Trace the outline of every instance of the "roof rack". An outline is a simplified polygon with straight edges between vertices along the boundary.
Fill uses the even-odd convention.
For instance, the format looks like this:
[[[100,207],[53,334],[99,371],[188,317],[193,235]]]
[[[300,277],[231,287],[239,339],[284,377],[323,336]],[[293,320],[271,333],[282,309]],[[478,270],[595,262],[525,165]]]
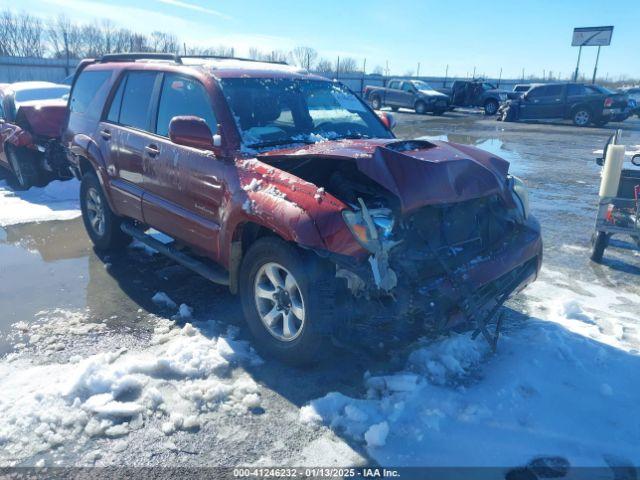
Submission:
[[[164,60],[173,61],[177,63],[182,63],[180,56],[176,54],[166,53],[115,53],[113,54],[105,54],[100,57],[99,61],[100,63],[117,62],[125,62],[139,60]]]
[[[265,60],[253,59],[247,58],[226,56],[212,55],[182,55],[178,57],[188,59],[188,58],[205,59],[229,60],[233,60],[251,62],[267,63],[283,65],[288,65],[285,61]]]
[[[183,64],[182,59],[203,59],[226,60],[233,60],[251,62],[268,63],[282,65],[289,65],[283,61],[263,60],[235,57],[215,55],[181,55],[169,53],[156,53],[136,52],[134,53],[121,53],[103,54],[98,60],[99,63],[117,62],[126,62],[140,60],[161,60],[172,61],[179,64]]]

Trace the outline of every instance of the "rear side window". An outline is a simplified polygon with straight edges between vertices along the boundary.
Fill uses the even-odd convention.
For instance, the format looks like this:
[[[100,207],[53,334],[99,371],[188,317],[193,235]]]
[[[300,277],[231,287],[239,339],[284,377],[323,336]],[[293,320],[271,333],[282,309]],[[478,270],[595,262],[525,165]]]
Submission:
[[[399,89],[399,81],[391,81],[388,86],[388,88],[393,89]]]
[[[123,93],[119,119],[119,124],[143,130],[149,130],[150,106],[153,94],[154,86],[157,76],[157,72],[141,72],[128,73]]]
[[[114,123],[119,123],[120,110],[122,102],[123,94],[126,83],[126,77],[127,76],[123,77],[113,98],[111,104],[107,117],[107,121]]]
[[[217,128],[217,122],[212,108],[210,99],[203,85],[195,79],[175,74],[165,74],[158,110],[156,133],[162,136],[168,137],[170,120],[176,116],[195,116],[203,118],[213,133],[215,133]]]
[[[567,88],[567,95],[570,96],[574,96],[585,95],[589,93],[585,86],[581,85],[568,85]]]
[[[106,83],[110,77],[112,72],[104,69],[99,71],[86,71],[82,72],[76,81],[71,94],[71,98],[69,104],[70,111],[74,113],[83,113],[87,112],[95,96]]]

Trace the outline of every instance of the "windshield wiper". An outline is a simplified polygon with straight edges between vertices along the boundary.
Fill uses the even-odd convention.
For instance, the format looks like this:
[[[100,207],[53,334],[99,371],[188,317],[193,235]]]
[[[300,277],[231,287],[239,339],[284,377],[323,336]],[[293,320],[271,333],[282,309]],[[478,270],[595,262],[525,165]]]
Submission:
[[[259,142],[247,145],[250,148],[258,148],[275,146],[284,145],[288,145],[300,143],[305,144],[313,144],[317,142],[310,140],[302,140],[286,139],[284,140],[277,140],[265,142]]]
[[[373,138],[369,135],[361,134],[347,134],[349,135],[344,135],[336,137],[336,139],[369,139]]]

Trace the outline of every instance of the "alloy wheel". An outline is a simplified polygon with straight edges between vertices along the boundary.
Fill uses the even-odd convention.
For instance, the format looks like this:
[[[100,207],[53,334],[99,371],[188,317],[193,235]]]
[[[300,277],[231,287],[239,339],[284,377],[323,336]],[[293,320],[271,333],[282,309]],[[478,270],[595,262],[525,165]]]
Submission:
[[[576,113],[574,117],[575,123],[580,126],[582,126],[587,125],[590,119],[590,116],[588,112],[584,110],[581,110]]]
[[[256,275],[254,285],[254,295],[257,311],[264,326],[271,335],[280,341],[287,342],[295,340],[301,333],[305,324],[306,310],[299,285],[292,273],[278,263],[270,262],[261,266]]]
[[[96,234],[101,237],[104,235],[106,226],[105,223],[105,211],[103,202],[101,197],[95,188],[92,187],[87,190],[86,203],[86,208],[90,225]]]

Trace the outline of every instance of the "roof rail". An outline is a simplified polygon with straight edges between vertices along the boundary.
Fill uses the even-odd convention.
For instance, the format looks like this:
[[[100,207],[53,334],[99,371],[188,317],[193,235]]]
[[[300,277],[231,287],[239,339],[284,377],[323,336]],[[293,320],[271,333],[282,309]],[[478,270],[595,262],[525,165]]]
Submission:
[[[176,54],[168,53],[115,53],[113,54],[105,54],[100,57],[99,61],[100,63],[117,62],[125,62],[139,60],[166,60],[173,61],[177,63],[182,63],[180,56]]]
[[[227,60],[225,59],[233,60],[251,62],[269,63],[274,64],[284,65],[288,65],[288,63],[284,61],[265,60],[245,58],[239,57],[221,56],[217,55],[180,55],[180,58],[186,58],[184,59],[193,58],[210,59]]]

